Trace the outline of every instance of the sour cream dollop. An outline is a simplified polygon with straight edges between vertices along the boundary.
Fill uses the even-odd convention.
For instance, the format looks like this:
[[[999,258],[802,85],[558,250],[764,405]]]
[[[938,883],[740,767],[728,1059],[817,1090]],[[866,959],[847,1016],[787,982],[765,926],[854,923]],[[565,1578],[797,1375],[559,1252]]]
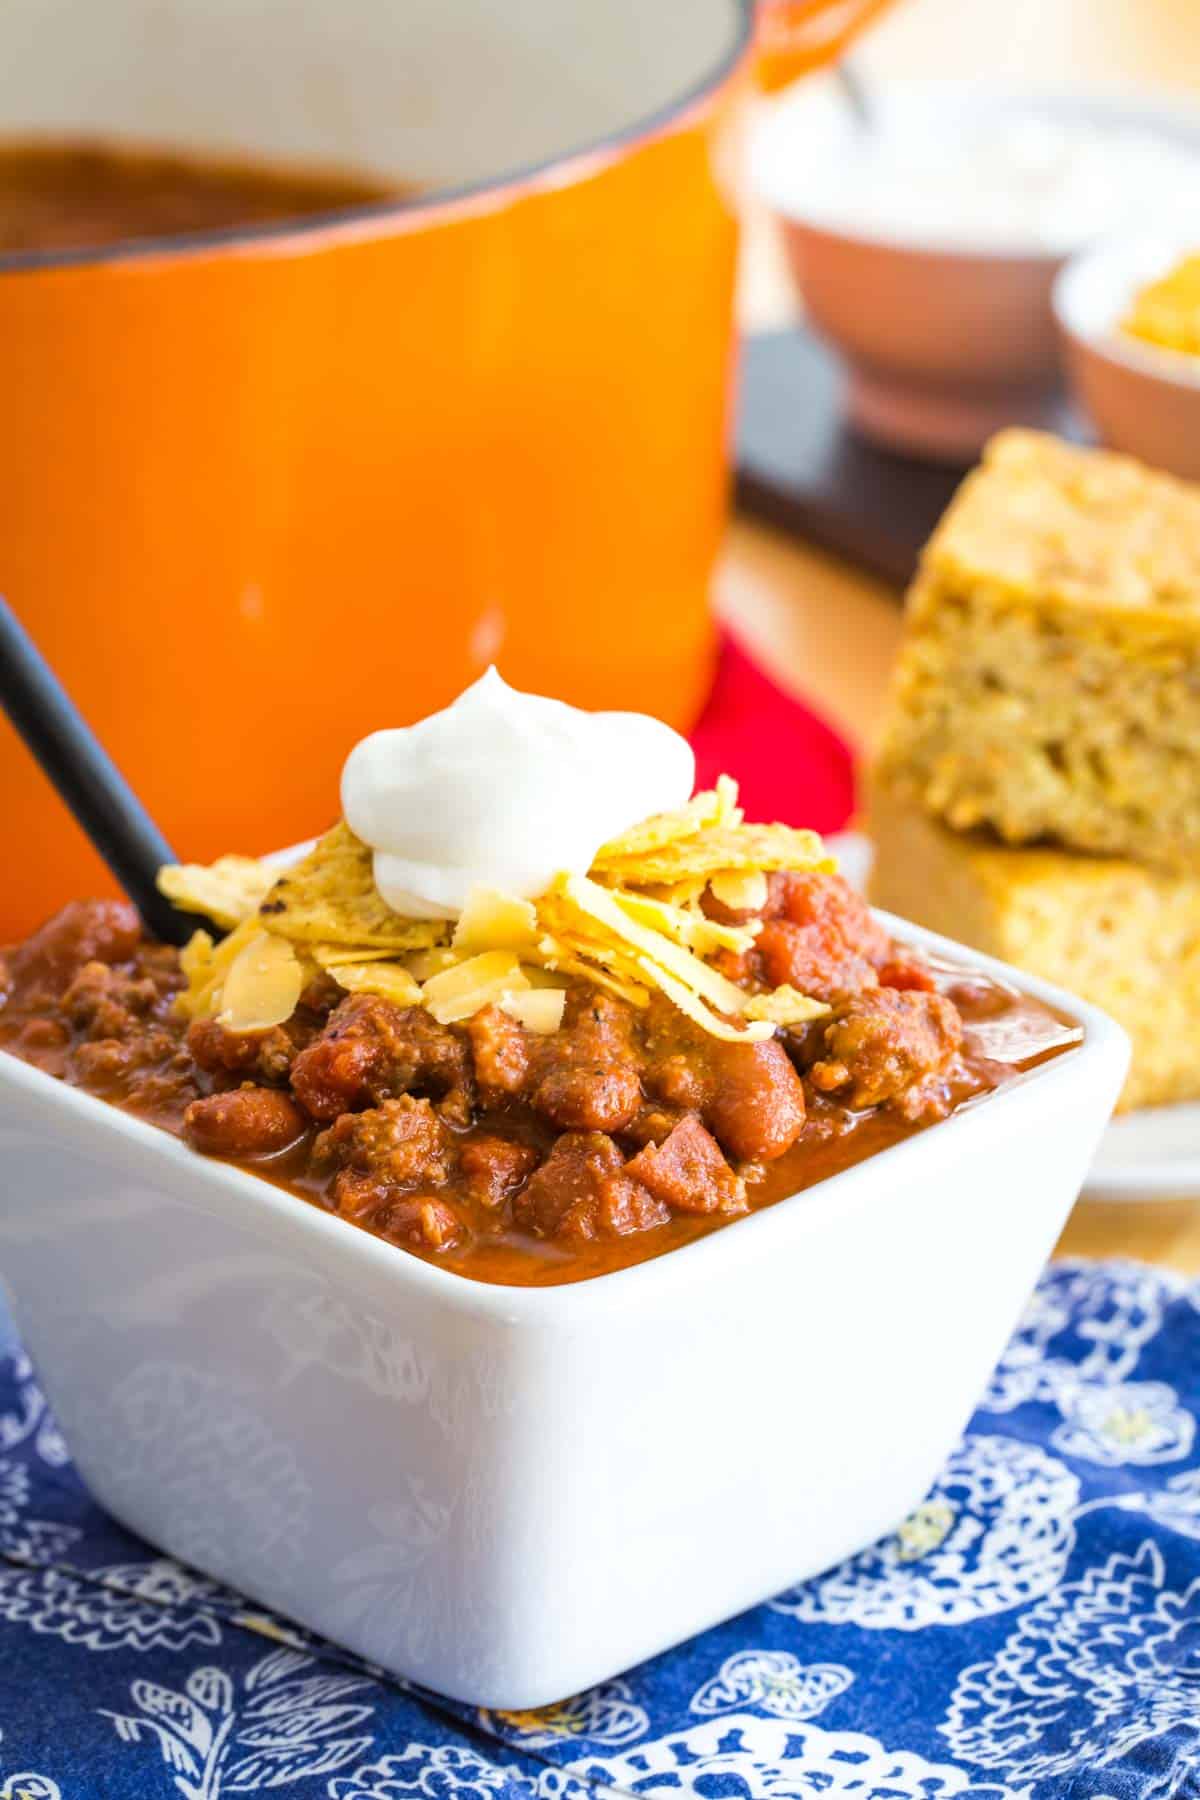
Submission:
[[[559,872],[586,873],[601,845],[652,813],[679,808],[690,798],[695,780],[694,754],[685,740],[668,726],[645,715],[621,712],[589,713],[561,702],[515,691],[491,668],[444,710],[410,727],[377,732],[358,743],[346,761],[340,788],[347,825],[374,850],[374,881],[391,908],[416,918],[454,918],[461,912],[473,887],[483,885],[528,899],[542,895]]]

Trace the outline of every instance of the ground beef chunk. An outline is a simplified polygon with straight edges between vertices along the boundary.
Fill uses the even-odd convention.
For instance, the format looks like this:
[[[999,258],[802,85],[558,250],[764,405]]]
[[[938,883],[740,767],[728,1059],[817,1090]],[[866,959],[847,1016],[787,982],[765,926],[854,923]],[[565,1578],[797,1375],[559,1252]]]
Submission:
[[[810,1081],[819,1092],[837,1097],[856,1109],[888,1104],[910,1117],[926,1114],[932,1098],[932,1084],[952,1074],[962,1045],[962,1023],[954,1006],[941,995],[884,988],[841,1004],[825,1033],[825,1056],[811,1068]]]
[[[764,924],[754,946],[767,986],[791,985],[800,992],[828,1001],[878,985],[877,965],[888,961],[891,943],[885,930],[874,920],[865,901],[840,877],[799,873],[772,874]]]
[[[292,1087],[309,1114],[320,1120],[332,1120],[345,1113],[414,1091],[432,1096],[449,1122],[465,1125],[471,1121],[473,1100],[469,1049],[466,1040],[450,1028],[441,1026],[420,1006],[401,1008],[378,996],[348,995],[334,1010],[320,1036],[297,1056],[291,1070]]]
[[[671,1215],[669,1206],[633,1178],[616,1173],[605,1180],[595,1208],[584,1207],[569,1215],[560,1234],[587,1239],[628,1236],[667,1223]]]
[[[389,1074],[390,1092],[421,1091],[434,1099],[442,1116],[454,1124],[464,1126],[471,1123],[474,1109],[474,1091],[469,1043],[463,1034],[438,1023],[422,1006],[400,1009],[390,1028],[395,1033],[393,1061]]]
[[[454,1247],[467,1234],[456,1211],[442,1197],[430,1195],[407,1197],[385,1203],[372,1217],[372,1229],[392,1242],[416,1248],[444,1251]]]
[[[630,1065],[595,1062],[579,1062],[553,1067],[540,1081],[534,1093],[532,1103],[535,1109],[560,1129],[615,1132],[628,1125],[641,1108],[642,1092],[638,1071]]]
[[[268,1083],[285,1082],[297,1052],[297,1040],[290,1027],[277,1026],[261,1032],[237,1033],[226,1030],[213,1019],[195,1020],[189,1027],[186,1036],[187,1047],[198,1067],[219,1078],[234,1075],[251,1076]]]
[[[668,1222],[670,1207],[624,1173],[622,1154],[611,1138],[601,1133],[567,1133],[560,1137],[544,1163],[531,1178],[513,1206],[516,1225],[542,1238],[585,1240],[622,1236]]]
[[[586,984],[578,984],[569,989],[559,1041],[569,1043],[574,1055],[581,1061],[637,1061],[638,1055],[638,1012],[624,1000]]]
[[[636,1040],[636,1015],[628,1004],[599,990],[580,987],[569,992],[561,1031],[541,1040],[537,1060],[537,1082],[532,1095],[532,1107],[560,1129],[614,1132],[629,1124],[641,1107],[641,1049]]]
[[[769,1161],[783,1154],[799,1136],[806,1116],[803,1086],[783,1045],[775,1039],[749,1044],[726,1044],[691,1025],[666,1003],[656,1002],[652,1009],[649,1033],[650,1058],[645,1078],[648,1091],[672,1107],[699,1112],[705,1125],[735,1159]]]
[[[498,1007],[489,1005],[478,1012],[468,1021],[467,1027],[473,1058],[475,1079],[481,1099],[488,1105],[502,1104],[504,1100],[520,1096],[530,1081],[536,1046],[536,1038]]]
[[[690,1050],[667,1048],[650,1062],[646,1075],[646,1084],[652,1094],[681,1111],[702,1109],[707,1105],[713,1090],[714,1076],[706,1058],[699,1053],[701,1046],[698,1038]]]
[[[306,1128],[306,1120],[291,1098],[278,1090],[248,1084],[239,1089],[194,1100],[183,1113],[183,1134],[193,1148],[205,1154],[237,1158],[276,1154],[299,1140]]]
[[[112,900],[72,901],[12,953],[13,979],[32,988],[41,987],[49,998],[62,994],[77,973],[89,962],[113,964],[130,961],[137,949],[142,929],[137,913],[127,902]]]
[[[476,1132],[468,1136],[459,1147],[459,1173],[469,1193],[488,1207],[497,1208],[523,1185],[538,1163],[538,1153],[532,1146],[488,1132]]]
[[[144,1021],[162,998],[157,984],[150,978],[129,975],[102,961],[91,961],[84,964],[70,983],[62,998],[62,1010],[74,1026],[91,1039],[127,1037],[144,1029]]]
[[[495,1007],[485,1008],[468,1023],[476,1083],[486,1104],[501,1105],[507,1101],[524,1100],[552,1124],[563,1130],[615,1132],[629,1124],[641,1106],[641,1050],[637,1042],[635,1011],[619,999],[582,986],[569,992],[561,1030],[544,1036],[528,1032]]]
[[[648,1144],[627,1164],[624,1172],[676,1211],[703,1214],[714,1212],[735,1213],[747,1210],[746,1185],[731,1171],[718,1145],[695,1114],[688,1114],[676,1125],[660,1145]]]
[[[651,1144],[660,1144],[685,1114],[675,1107],[647,1104],[621,1132],[622,1139],[638,1148]]]
[[[338,1170],[331,1191],[336,1207],[358,1217],[405,1191],[441,1186],[449,1177],[451,1156],[451,1133],[428,1100],[405,1095],[360,1113],[343,1113],[332,1127],[318,1135],[312,1151],[315,1167]]]
[[[70,1042],[70,1031],[62,1021],[54,1018],[33,1018],[23,1023],[15,1040],[15,1044],[20,1054],[40,1063],[45,1056],[53,1056],[65,1050]]]
[[[195,1092],[195,1084],[187,1081],[185,1068],[179,1068],[178,1041],[165,1026],[149,1025],[130,1035],[90,1039],[76,1045],[70,1059],[74,1075],[82,1085],[110,1092],[112,1096],[135,1099],[141,1104],[152,1104],[170,1089],[176,1096],[187,1089]],[[175,1067],[165,1087],[152,1086],[145,1072]]]

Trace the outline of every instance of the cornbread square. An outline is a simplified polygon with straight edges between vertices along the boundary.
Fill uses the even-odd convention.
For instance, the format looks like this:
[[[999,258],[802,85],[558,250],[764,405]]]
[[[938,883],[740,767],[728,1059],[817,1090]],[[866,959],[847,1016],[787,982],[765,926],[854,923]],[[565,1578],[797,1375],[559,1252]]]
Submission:
[[[1115,1017],[1133,1039],[1133,1062],[1118,1111],[1200,1097],[1200,877],[1156,871],[1126,860],[1086,856],[1051,848],[1011,848],[981,833],[956,834],[879,783],[872,794],[870,824],[875,850],[870,896],[878,905],[1077,993]]]
[[[885,782],[958,830],[986,825],[1010,843],[1042,840],[1179,867],[1200,868],[1200,490],[1111,453],[1074,448],[1045,435],[1011,430],[992,441],[980,468],[967,478],[927,547],[912,592],[879,766]]]

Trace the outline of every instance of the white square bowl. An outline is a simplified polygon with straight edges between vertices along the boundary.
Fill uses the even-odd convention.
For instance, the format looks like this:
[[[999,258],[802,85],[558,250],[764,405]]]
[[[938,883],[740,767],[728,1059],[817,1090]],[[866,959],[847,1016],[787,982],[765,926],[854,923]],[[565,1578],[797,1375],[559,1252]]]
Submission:
[[[428,1264],[241,1170],[201,1158],[166,1133],[0,1054],[0,1260],[22,1332],[85,1479],[102,1505],[152,1542],[397,1674],[469,1703],[516,1708],[546,1704],[607,1677],[827,1566],[886,1533],[921,1499],[970,1414],[1073,1201],[1126,1073],[1128,1042],[1107,1016],[1040,983],[882,915],[905,939],[1009,979],[1081,1020],[1085,1042],[977,1105],[815,1187],[661,1258],[590,1282],[539,1290],[481,1285]]]

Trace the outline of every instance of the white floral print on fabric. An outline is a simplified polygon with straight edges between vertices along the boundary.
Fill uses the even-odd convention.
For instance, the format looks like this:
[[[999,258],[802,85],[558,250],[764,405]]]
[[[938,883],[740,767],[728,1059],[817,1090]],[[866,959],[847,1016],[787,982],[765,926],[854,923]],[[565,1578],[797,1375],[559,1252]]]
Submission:
[[[1079,1502],[1079,1481],[1064,1465],[1035,1445],[993,1436],[967,1436],[953,1454],[928,1499],[894,1535],[769,1602],[770,1607],[802,1621],[915,1631],[931,1625],[954,1625],[1002,1612],[1039,1598],[1060,1580],[1075,1542],[1073,1517]]]
[[[221,1625],[207,1605],[220,1589],[167,1559],[160,1559],[144,1564],[117,1566],[86,1576],[55,1567],[0,1570],[0,1620],[28,1625],[34,1632],[94,1650],[179,1651],[192,1644],[217,1645],[221,1640]]]
[[[70,1459],[66,1444],[36,1380],[30,1360],[24,1352],[18,1352],[12,1360],[12,1379],[15,1390],[15,1404],[0,1416],[0,1452],[8,1452],[27,1442],[32,1442],[36,1454],[51,1467],[64,1468]]]
[[[981,1403],[985,1409],[1004,1413],[1032,1400],[1055,1404],[1061,1387],[1086,1382],[1120,1383],[1133,1374],[1144,1348],[1162,1328],[1165,1307],[1182,1289],[1182,1283],[1164,1271],[1122,1261],[1096,1264],[1077,1259],[1063,1259],[1046,1270],[1015,1334],[1003,1354]]]
[[[347,1704],[349,1696],[373,1685],[368,1677],[327,1672],[307,1673],[317,1666],[314,1656],[280,1648],[252,1666],[240,1683],[219,1667],[196,1667],[179,1688],[147,1680],[134,1680],[129,1691],[134,1710],[127,1714],[101,1709],[125,1745],[155,1744],[183,1800],[218,1800],[223,1793],[287,1787],[304,1778],[331,1773],[369,1752],[373,1738],[356,1732],[372,1715],[372,1705]]]
[[[392,1753],[347,1775],[334,1777],[327,1786],[328,1800],[494,1800],[497,1795],[526,1796],[533,1800],[534,1786],[467,1747],[451,1745],[433,1746],[412,1743],[404,1753]]]
[[[1051,1433],[1051,1446],[1063,1454],[1111,1467],[1129,1464],[1145,1466],[1181,1459],[1191,1452],[1196,1430],[1193,1415],[1179,1404],[1175,1389],[1160,1381],[1063,1388],[1055,1399],[1064,1421]]]
[[[51,1778],[35,1772],[25,1771],[7,1776],[0,1783],[0,1800],[63,1800],[60,1786]]]
[[[1194,1468],[1168,1478],[1164,1488],[1149,1493],[1115,1497],[1113,1504],[1125,1509],[1142,1512],[1153,1522],[1161,1524],[1186,1537],[1200,1540],[1200,1468]]]
[[[1117,1766],[1139,1747],[1173,1730],[1176,1734],[1176,1794],[1191,1793],[1200,1777],[1200,1579],[1180,1593],[1166,1588],[1162,1556],[1152,1541],[1146,1541],[1133,1557],[1118,1555],[1057,1590],[1028,1611],[992,1660],[970,1666],[960,1673],[946,1721],[939,1728],[955,1755],[986,1769],[1002,1769],[1009,1781],[1043,1783],[1046,1800],[1062,1792],[1061,1778],[1091,1768]]]
[[[799,1796],[836,1800],[1012,1800],[1019,1798],[1002,1785],[976,1785],[967,1771],[946,1763],[930,1763],[917,1754],[888,1748],[871,1736],[849,1732],[833,1732],[806,1722],[730,1715],[686,1728],[616,1757],[576,1762],[566,1771],[545,1770],[539,1782],[539,1800],[577,1800],[581,1783],[672,1800],[711,1800],[711,1796],[729,1796],[731,1800],[796,1800]]]
[[[26,1562],[42,1564],[65,1556],[80,1537],[80,1531],[74,1526],[30,1518],[26,1515],[32,1499],[31,1480],[27,1466],[12,1458],[0,1458],[0,1553]]]
[[[1007,1412],[1031,1400],[1046,1398],[1046,1369],[1049,1345],[1069,1328],[1071,1316],[1064,1292],[1043,1280],[1028,1301],[1018,1326],[1002,1354],[983,1397],[982,1405],[991,1411]]]
[[[504,1735],[525,1749],[546,1748],[573,1739],[609,1746],[624,1745],[646,1734],[650,1721],[645,1709],[633,1701],[629,1684],[618,1679],[552,1706],[529,1711],[482,1710],[478,1718],[485,1731],[500,1725]]]
[[[813,1719],[854,1683],[853,1671],[839,1664],[803,1664],[789,1652],[754,1650],[736,1654],[724,1660],[718,1673],[699,1688],[691,1700],[690,1710],[702,1716],[753,1707],[784,1719]]]
[[[5,1775],[0,1771],[0,1800],[63,1800],[60,1787],[52,1778],[32,1771],[24,1771]]]

